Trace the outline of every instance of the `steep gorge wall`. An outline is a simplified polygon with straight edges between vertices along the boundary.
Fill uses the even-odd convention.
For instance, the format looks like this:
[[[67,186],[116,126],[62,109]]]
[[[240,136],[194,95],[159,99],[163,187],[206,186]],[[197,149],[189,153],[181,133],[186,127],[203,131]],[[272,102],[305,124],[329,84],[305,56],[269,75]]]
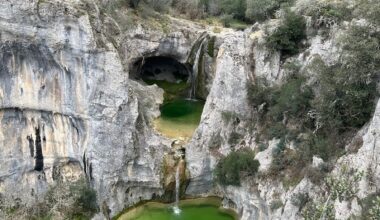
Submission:
[[[29,206],[41,199],[48,188],[56,183],[54,175],[63,175],[66,181],[73,181],[81,176],[86,176],[98,193],[99,204],[106,204],[114,215],[125,207],[144,199],[150,199],[154,193],[163,194],[160,177],[163,154],[168,151],[168,142],[158,137],[146,126],[147,118],[153,117],[163,95],[156,87],[142,88],[138,84],[128,83],[128,75],[124,71],[118,52],[111,46],[106,49],[99,46],[91,24],[90,16],[97,17],[96,11],[90,15],[86,11],[97,6],[92,2],[72,1],[60,1],[1,1],[0,6],[0,114],[1,118],[0,189],[2,204],[11,207],[16,202]],[[152,110],[146,112],[144,105],[151,106]],[[69,167],[57,172],[57,167]],[[138,98],[143,93],[147,98]]]

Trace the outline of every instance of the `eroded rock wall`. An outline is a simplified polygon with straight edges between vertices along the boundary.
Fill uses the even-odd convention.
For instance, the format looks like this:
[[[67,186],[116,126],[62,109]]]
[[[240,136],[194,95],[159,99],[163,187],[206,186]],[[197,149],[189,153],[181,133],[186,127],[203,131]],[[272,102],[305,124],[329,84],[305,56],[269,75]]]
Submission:
[[[55,175],[63,175],[64,181],[70,181],[78,176],[86,176],[98,194],[98,204],[106,204],[113,216],[125,207],[145,199],[151,199],[154,194],[159,195],[163,193],[160,176],[163,154],[168,151],[169,144],[163,139],[154,134],[146,124],[149,119],[157,116],[158,105],[162,102],[162,91],[155,86],[145,87],[128,82],[128,74],[124,70],[119,54],[113,46],[102,47],[98,43],[90,18],[98,17],[96,10],[87,10],[97,6],[91,1],[36,1],[0,1],[0,116],[1,120],[0,189],[2,204],[11,207],[15,202],[28,206],[41,199],[48,188],[55,184]]]

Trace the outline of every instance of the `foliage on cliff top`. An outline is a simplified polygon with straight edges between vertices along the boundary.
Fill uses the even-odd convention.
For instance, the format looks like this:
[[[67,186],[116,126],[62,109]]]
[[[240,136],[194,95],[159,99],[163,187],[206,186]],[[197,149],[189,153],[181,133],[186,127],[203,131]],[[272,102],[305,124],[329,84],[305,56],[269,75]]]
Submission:
[[[179,16],[191,19],[203,19],[212,17],[217,18],[228,27],[243,29],[247,27],[247,23],[252,24],[257,21],[262,21],[274,17],[274,13],[284,4],[288,5],[294,1],[292,0],[116,0],[110,1],[101,2],[101,8],[117,20],[123,20],[118,17],[124,17],[129,11],[134,10],[138,14],[146,18],[158,16],[163,13],[167,13],[175,16]],[[123,14],[118,12],[123,11]],[[124,23],[128,23],[125,20]]]
[[[299,179],[303,177],[315,154],[328,162],[332,161],[345,152],[345,146],[352,137],[363,125],[369,121],[373,114],[378,93],[377,87],[380,65],[380,31],[370,26],[351,26],[339,42],[342,50],[340,60],[335,65],[327,65],[317,56],[306,69],[314,73],[312,79],[302,81],[302,77],[289,78],[281,85],[269,86],[259,80],[251,86],[250,93],[252,104],[258,116],[256,127],[258,131],[257,142],[264,143],[273,138],[281,139],[279,147],[275,148],[273,162],[268,174],[273,177]],[[293,144],[293,149],[284,148],[283,146]],[[297,74],[304,75],[302,71],[294,69]]]
[[[281,52],[281,54],[285,56],[292,55],[299,53],[299,52],[302,47],[302,42],[306,37],[306,23],[303,16],[297,14],[293,12],[288,10],[285,14],[281,24],[273,33],[269,34],[266,39],[267,45],[270,49],[276,50]]]
[[[232,152],[225,157],[220,160],[217,165],[215,169],[215,177],[216,181],[222,185],[234,185],[239,186],[240,184],[241,177],[245,176],[254,175],[258,170],[259,165],[260,165],[258,161],[254,159],[254,153],[249,149],[245,149],[233,152]]]

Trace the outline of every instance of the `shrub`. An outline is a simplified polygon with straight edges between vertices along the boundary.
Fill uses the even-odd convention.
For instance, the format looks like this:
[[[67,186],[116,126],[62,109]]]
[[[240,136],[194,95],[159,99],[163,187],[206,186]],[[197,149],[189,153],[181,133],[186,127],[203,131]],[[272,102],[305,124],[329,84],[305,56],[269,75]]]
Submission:
[[[131,8],[137,8],[140,2],[140,0],[127,0],[128,3]]]
[[[331,195],[332,200],[339,199],[339,201],[352,199],[351,198],[356,195],[359,190],[359,182],[362,178],[364,173],[363,172],[359,172],[357,169],[349,168],[345,165],[346,166],[343,166],[341,171],[340,174],[336,175],[331,175],[327,177],[325,181]]]
[[[360,201],[360,203],[362,207],[362,219],[378,220],[378,219],[380,215],[380,194],[373,194],[369,195]]]
[[[374,108],[376,98],[378,94],[376,87],[376,80],[380,66],[380,51],[379,32],[372,33],[367,27],[357,27],[353,26],[350,30],[346,37],[342,39],[343,47],[343,61],[333,66],[318,65],[319,74],[320,94],[319,98],[315,100],[314,106],[320,116],[321,121],[324,128],[328,133],[335,130],[339,133],[357,129],[361,127],[371,118]]]
[[[377,0],[358,0],[357,2],[356,9],[357,9],[355,13],[358,15],[367,19],[371,22],[377,25],[380,25],[380,2]]]
[[[34,216],[38,219],[45,216],[54,216],[55,212],[57,212],[65,217],[69,219],[90,219],[94,213],[98,211],[96,196],[96,192],[91,188],[88,185],[85,179],[81,179],[75,182],[60,183],[57,185],[49,189],[46,195],[45,199],[43,203],[38,204],[39,209],[33,209],[33,214],[30,216]]]
[[[307,193],[303,193],[299,192],[301,193],[293,194],[291,198],[291,203],[296,206],[299,207],[299,210],[302,210],[305,206],[310,200],[309,194]]]
[[[212,36],[208,42],[207,49],[208,54],[210,57],[214,57],[215,44],[216,38],[215,36]]]
[[[222,22],[225,27],[230,27],[233,20],[233,15],[229,14],[225,14],[221,16],[221,20]]]
[[[268,133],[268,138],[270,139],[277,138],[281,138],[285,137],[288,131],[287,130],[285,126],[281,123],[275,123],[275,124],[270,126],[267,131]]]
[[[247,0],[247,8],[245,14],[246,19],[250,20],[251,21],[262,21],[269,18],[273,17],[274,12],[280,8],[281,4],[291,2],[291,0]]]
[[[172,4],[172,0],[144,0],[146,5],[152,8],[156,11],[159,12],[167,12]]]
[[[282,24],[271,34],[266,39],[267,43],[267,47],[271,49],[281,51],[282,55],[286,56],[290,56],[296,54],[300,51],[301,45],[302,40],[306,39],[306,23],[303,17],[294,13],[295,12],[288,11],[283,19]]]
[[[257,78],[254,84],[250,85],[248,85],[248,95],[250,103],[258,110],[261,105],[269,105],[271,101],[271,94],[273,89],[267,85],[265,79],[261,78]]]
[[[74,209],[72,215],[76,216],[89,217],[91,216],[91,214],[96,212],[98,207],[97,208],[96,192],[91,188],[89,188],[84,180],[81,180],[84,182],[79,182],[70,186],[70,192],[71,192],[75,199],[74,205]]]
[[[317,201],[311,201],[307,203],[305,207],[302,211],[302,216],[305,218],[303,219],[307,220],[326,219],[331,220],[335,219],[335,212],[334,205],[331,201],[330,199],[328,202],[326,198],[322,198],[321,200]]]
[[[272,105],[269,110],[269,114],[275,121],[279,121],[283,120],[284,114],[286,114],[290,117],[297,118],[301,118],[305,112],[310,106],[310,100],[312,99],[313,95],[310,87],[306,86],[302,86],[306,79],[300,76],[294,75],[287,80],[285,84],[284,84],[278,89],[274,92],[273,96],[273,101]]]
[[[279,199],[275,200],[270,203],[270,209],[273,211],[278,209],[282,207],[283,206],[284,206],[283,202]]]
[[[234,18],[244,20],[245,16],[246,6],[246,0],[219,0],[220,7],[222,12],[225,14],[233,15],[231,16]]]
[[[316,2],[308,7],[305,12],[306,15],[311,16],[314,27],[318,28],[322,27],[325,28],[329,28],[335,24],[336,24],[344,20],[349,20],[351,17],[351,13],[352,13],[347,4],[347,3],[342,1],[340,2],[334,1],[336,2],[328,1],[316,1]]]
[[[235,185],[239,186],[240,184],[241,175],[255,175],[258,170],[259,165],[260,165],[258,161],[254,159],[254,153],[248,149],[232,152],[228,155],[220,160],[217,165],[214,172],[215,172],[216,181],[223,185]]]

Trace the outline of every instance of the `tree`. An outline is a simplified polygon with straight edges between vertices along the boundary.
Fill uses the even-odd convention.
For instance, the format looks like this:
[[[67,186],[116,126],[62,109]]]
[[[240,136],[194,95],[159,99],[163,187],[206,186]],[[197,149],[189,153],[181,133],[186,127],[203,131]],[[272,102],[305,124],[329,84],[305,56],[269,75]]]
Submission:
[[[259,165],[259,161],[254,159],[254,153],[248,149],[232,152],[224,158],[219,161],[215,170],[216,179],[220,184],[225,185],[240,185],[240,179],[242,174],[249,175],[254,175],[258,170]]]
[[[272,49],[276,50],[281,51],[282,55],[293,55],[298,53],[300,49],[301,45],[301,41],[306,38],[306,23],[303,17],[289,10],[285,15],[282,23],[272,34],[267,37],[267,46]]]

